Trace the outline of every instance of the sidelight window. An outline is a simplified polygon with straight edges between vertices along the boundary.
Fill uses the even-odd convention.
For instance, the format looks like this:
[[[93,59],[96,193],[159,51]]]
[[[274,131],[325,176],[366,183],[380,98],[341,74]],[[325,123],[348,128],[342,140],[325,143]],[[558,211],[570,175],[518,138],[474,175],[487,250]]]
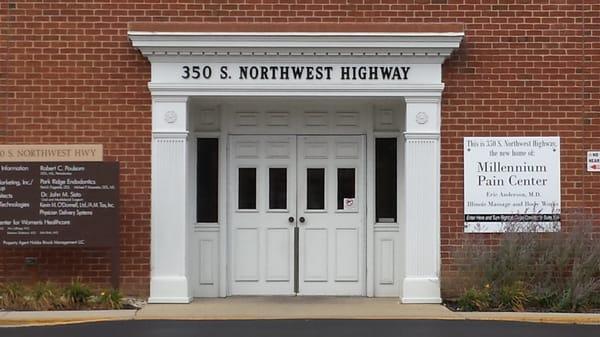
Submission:
[[[397,142],[396,138],[378,138],[376,141],[376,167],[375,171],[376,177],[376,214],[377,222],[397,222]]]
[[[197,222],[201,222],[214,223],[218,222],[218,183],[219,179],[218,156],[218,138],[197,138]]]

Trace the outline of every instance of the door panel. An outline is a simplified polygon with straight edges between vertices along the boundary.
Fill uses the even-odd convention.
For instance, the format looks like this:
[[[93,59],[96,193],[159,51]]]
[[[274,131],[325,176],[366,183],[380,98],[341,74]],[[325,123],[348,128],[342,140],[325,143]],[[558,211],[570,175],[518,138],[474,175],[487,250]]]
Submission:
[[[266,246],[267,244],[266,257],[266,281],[272,281],[289,282],[292,278],[290,274],[290,257],[291,259],[289,248],[291,245],[289,232],[289,228],[268,228],[266,237],[267,239]]]
[[[303,267],[304,273],[303,282],[327,282],[328,278],[328,232],[326,228],[309,228],[300,231],[304,234],[300,240],[302,247],[300,251],[300,261],[311,261],[311,263],[300,263]],[[300,286],[300,292],[303,291],[302,286]]]
[[[336,229],[335,250],[335,258],[336,256],[335,264],[336,268],[335,277],[335,281],[342,282],[359,282],[359,249],[358,230],[350,228],[343,228],[341,229]]]
[[[365,295],[364,274],[364,223],[365,187],[364,136],[298,136],[298,218],[303,217],[305,222],[298,222],[302,250],[300,256],[299,295]]]
[[[230,264],[231,285],[230,293],[234,295],[294,295],[294,279],[293,275],[294,261],[294,224],[288,221],[289,216],[294,216],[296,199],[296,136],[230,136],[229,167],[230,176],[229,190],[230,224],[232,241]]]
[[[253,281],[255,282],[259,280],[259,232],[258,228],[237,228],[235,231],[235,236],[234,245],[236,253],[235,259],[237,263],[237,267],[235,270],[235,281]]]

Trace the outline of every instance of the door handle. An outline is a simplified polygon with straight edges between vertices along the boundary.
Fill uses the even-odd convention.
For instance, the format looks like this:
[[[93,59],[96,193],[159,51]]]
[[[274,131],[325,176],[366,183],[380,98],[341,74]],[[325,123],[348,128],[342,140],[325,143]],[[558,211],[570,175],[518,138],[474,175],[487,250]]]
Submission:
[[[294,217],[289,217],[288,220],[291,224],[292,223],[294,222]]]
[[[299,219],[300,223],[305,223],[305,218],[304,217],[300,217]]]

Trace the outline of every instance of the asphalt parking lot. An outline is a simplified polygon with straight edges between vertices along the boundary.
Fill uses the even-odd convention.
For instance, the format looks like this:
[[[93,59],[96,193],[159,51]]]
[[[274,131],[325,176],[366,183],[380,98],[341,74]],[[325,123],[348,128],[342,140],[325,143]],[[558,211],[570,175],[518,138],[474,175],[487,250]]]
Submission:
[[[331,337],[368,337],[372,336],[383,337],[387,336],[402,337],[508,337],[530,337],[534,336],[553,337],[600,337],[600,325],[546,324],[495,321],[441,320],[238,320],[208,321],[145,320],[119,321],[32,327],[0,328],[0,337],[131,337],[137,336],[152,337],[274,337],[326,336]]]

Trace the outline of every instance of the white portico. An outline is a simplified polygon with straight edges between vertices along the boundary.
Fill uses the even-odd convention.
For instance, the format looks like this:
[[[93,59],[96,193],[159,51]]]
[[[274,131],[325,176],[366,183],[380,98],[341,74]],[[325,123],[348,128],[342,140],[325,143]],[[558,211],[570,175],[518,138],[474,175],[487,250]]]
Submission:
[[[188,303],[192,298],[237,295],[310,295],[399,296],[404,303],[440,303],[440,154],[441,64],[459,45],[463,35],[459,29],[433,26],[430,32],[412,32],[405,26],[390,26],[385,30],[376,29],[328,31],[265,32],[265,25],[219,30],[219,26],[179,27],[130,25],[129,38],[151,63],[152,127],[151,303]]]

